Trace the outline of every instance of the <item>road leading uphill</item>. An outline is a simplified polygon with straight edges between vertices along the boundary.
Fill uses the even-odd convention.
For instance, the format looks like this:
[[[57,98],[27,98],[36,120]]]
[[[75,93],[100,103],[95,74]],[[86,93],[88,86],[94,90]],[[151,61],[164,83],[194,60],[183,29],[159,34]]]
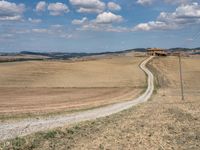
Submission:
[[[64,115],[52,116],[45,118],[38,118],[40,119],[32,118],[26,119],[18,121],[8,122],[4,122],[0,123],[0,141],[1,141],[27,135],[35,132],[52,129],[57,127],[61,127],[65,125],[66,125],[83,121],[90,120],[102,117],[108,116],[112,114],[117,113],[121,111],[129,108],[136,105],[147,101],[151,96],[153,92],[154,88],[154,77],[152,73],[147,69],[146,65],[152,58],[153,60],[153,56],[152,56],[143,61],[140,65],[140,68],[147,74],[148,78],[148,85],[146,90],[142,95],[137,98],[132,100],[103,107],[95,109]]]

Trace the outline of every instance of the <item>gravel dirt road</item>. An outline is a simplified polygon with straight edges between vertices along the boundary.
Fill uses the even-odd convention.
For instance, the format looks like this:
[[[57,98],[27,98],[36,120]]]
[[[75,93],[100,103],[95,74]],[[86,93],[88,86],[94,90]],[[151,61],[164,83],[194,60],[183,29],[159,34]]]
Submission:
[[[147,101],[151,96],[154,90],[154,77],[152,73],[146,68],[146,64],[154,57],[149,57],[140,64],[140,68],[147,74],[148,79],[147,88],[145,92],[140,96],[137,98],[130,101],[115,104],[95,109],[89,110],[82,112],[78,112],[70,114],[65,115],[51,116],[44,118],[30,118],[22,120],[16,121],[9,121],[1,122],[0,125],[0,141],[1,141],[27,135],[35,132],[52,129],[58,127],[82,121],[90,120],[98,118],[107,116],[121,111],[129,108],[136,105]]]

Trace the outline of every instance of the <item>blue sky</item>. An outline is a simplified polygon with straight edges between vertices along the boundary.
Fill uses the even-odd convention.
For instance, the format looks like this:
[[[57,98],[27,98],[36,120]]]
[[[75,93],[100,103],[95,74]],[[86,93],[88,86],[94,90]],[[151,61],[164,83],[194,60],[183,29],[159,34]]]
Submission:
[[[200,0],[50,0],[42,1],[36,0],[32,1],[28,0],[0,0],[0,51],[5,52],[24,51],[24,50],[45,52],[46,51],[77,52],[91,52],[114,51],[135,48],[158,47],[166,48],[177,47],[200,47]]]

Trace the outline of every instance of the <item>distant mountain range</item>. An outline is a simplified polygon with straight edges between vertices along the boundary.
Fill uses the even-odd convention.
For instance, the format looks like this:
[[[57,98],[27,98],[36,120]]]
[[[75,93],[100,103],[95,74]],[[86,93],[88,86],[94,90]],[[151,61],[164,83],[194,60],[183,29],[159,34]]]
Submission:
[[[67,59],[77,57],[92,56],[99,55],[114,54],[121,54],[129,52],[134,52],[132,51],[139,52],[144,52],[147,50],[143,48],[139,48],[141,49],[132,49],[120,51],[112,52],[108,52],[92,53],[72,53],[56,52],[49,52],[45,53],[35,52],[26,51],[22,51],[18,54],[27,55],[36,55],[49,57],[55,59]]]
[[[67,53],[57,52],[43,53],[37,52],[23,51],[19,53],[21,54],[34,55],[47,56],[47,57],[64,59],[76,57],[91,56],[99,55],[112,54],[120,54],[130,52],[146,52],[148,48],[138,48],[134,49],[131,49],[119,51],[111,52],[92,53]],[[174,48],[166,49],[166,51],[173,52],[182,51],[187,52],[196,50],[200,50],[200,47],[196,48],[190,48],[192,49],[186,48],[176,47],[178,48]]]

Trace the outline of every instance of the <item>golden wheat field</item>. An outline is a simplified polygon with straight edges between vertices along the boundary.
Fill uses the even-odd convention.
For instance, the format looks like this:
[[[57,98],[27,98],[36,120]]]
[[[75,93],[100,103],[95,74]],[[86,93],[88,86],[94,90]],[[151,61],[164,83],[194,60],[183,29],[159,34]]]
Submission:
[[[192,56],[188,57],[183,57],[182,62],[184,86],[184,92],[185,100],[181,100],[179,69],[178,57],[158,57],[151,61],[149,65],[150,70],[154,73],[156,82],[155,86],[156,88],[154,94],[150,100],[145,103],[109,117],[87,122],[80,123],[79,125],[68,127],[62,129],[54,130],[58,135],[51,141],[47,139],[43,139],[37,147],[39,149],[48,149],[51,145],[55,145],[60,149],[65,149],[67,146],[70,149],[109,149],[113,150],[118,149],[146,149],[150,150],[161,149],[167,149],[171,150],[178,149],[192,149],[196,150],[199,149],[200,135],[200,122],[199,124],[200,116],[200,69],[199,65],[200,61],[200,56]],[[38,137],[34,135],[26,139],[32,140]],[[65,138],[59,138],[59,135],[63,135],[65,132],[66,134]],[[73,134],[68,134],[68,131],[73,131]],[[89,142],[91,138],[93,142]],[[45,147],[43,143],[47,143]]]
[[[86,60],[82,61],[58,61],[54,60],[50,61],[45,60],[43,61],[10,62],[6,63],[0,63],[0,114],[5,117],[6,115],[29,114],[37,114],[51,112],[70,111],[82,109],[87,109],[97,107],[131,99],[140,94],[145,86],[145,75],[138,67],[141,61],[146,58],[140,57],[136,57],[133,55],[122,55],[124,56],[103,57],[99,59]]]
[[[200,141],[200,109],[199,111],[200,103],[200,90],[199,86],[200,78],[200,70],[199,66],[200,60],[200,56],[182,57],[185,101],[181,100],[180,93],[179,71],[178,58],[176,57],[158,57],[151,61],[148,66],[155,76],[155,92],[151,99],[147,102],[117,114],[95,120],[83,122],[81,123],[56,129],[49,131],[34,134],[24,137],[15,139],[9,142],[9,148],[12,149],[16,148],[25,149],[33,148],[34,149],[41,149],[41,150],[54,148],[61,149],[71,149],[75,150],[84,149],[108,149],[112,150],[119,149],[149,149],[147,150],[163,149],[172,150],[177,149],[198,150]],[[21,146],[17,143],[21,142]]]

